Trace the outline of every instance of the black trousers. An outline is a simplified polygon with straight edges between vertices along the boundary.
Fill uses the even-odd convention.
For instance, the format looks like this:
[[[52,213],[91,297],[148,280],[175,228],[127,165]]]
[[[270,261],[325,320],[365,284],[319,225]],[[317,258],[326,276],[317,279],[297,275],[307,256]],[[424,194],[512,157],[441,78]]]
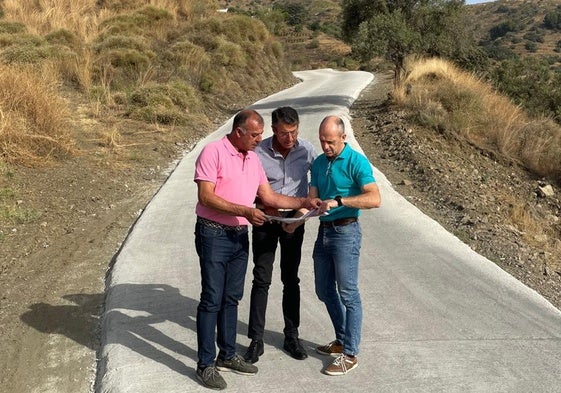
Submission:
[[[285,326],[283,331],[286,338],[298,338],[298,329],[300,322],[300,290],[298,272],[301,259],[301,249],[305,232],[304,225],[299,226],[292,234],[283,231],[280,223],[271,222],[258,227],[252,227],[252,246],[254,267],[250,304],[250,312],[248,330],[248,338],[262,340],[265,326],[268,292],[272,280],[273,266],[277,245],[280,244],[280,257],[281,279],[283,286],[282,308]]]

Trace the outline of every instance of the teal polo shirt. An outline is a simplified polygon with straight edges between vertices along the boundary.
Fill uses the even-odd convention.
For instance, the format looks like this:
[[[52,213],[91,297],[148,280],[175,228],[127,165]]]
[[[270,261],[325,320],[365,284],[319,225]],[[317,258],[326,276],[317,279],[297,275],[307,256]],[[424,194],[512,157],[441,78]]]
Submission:
[[[323,200],[332,199],[338,195],[345,197],[358,195],[362,193],[362,187],[375,181],[371,164],[364,155],[354,150],[346,143],[342,151],[333,161],[329,161],[324,153],[316,158],[311,169],[311,181],[310,185],[317,188],[318,192],[318,197]],[[342,218],[357,217],[360,215],[360,209],[353,208],[345,206],[330,209],[329,215],[320,218],[321,221],[331,221]]]

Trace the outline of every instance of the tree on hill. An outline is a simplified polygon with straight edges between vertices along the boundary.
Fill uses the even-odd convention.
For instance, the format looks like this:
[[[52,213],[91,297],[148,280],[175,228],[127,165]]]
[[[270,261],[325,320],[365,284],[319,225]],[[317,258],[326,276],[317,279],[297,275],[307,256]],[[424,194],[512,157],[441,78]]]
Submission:
[[[552,11],[547,13],[544,18],[544,22],[543,22],[545,27],[552,30],[561,30],[561,6],[559,5],[558,5],[555,10]]]
[[[381,56],[394,65],[396,83],[402,75],[406,57],[413,54],[443,57],[454,61],[464,67],[472,69],[486,63],[486,56],[478,49],[471,33],[463,0],[343,0],[343,32],[345,40],[351,44],[354,53],[364,61],[368,61],[374,56]]]

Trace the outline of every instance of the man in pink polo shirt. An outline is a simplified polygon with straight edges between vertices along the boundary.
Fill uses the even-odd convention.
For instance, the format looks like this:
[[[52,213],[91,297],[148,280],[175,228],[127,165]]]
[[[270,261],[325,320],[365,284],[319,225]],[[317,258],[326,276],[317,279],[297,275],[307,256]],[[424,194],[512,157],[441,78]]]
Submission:
[[[201,269],[201,296],[197,311],[197,328],[198,350],[197,376],[203,385],[209,388],[220,390],[228,386],[218,371],[233,371],[241,374],[252,375],[257,374],[257,367],[247,362],[235,352],[238,303],[242,299],[249,249],[248,224],[260,226],[267,220],[262,210],[253,207],[256,195],[267,205],[277,208],[298,209],[302,207],[315,208],[321,206],[321,200],[286,196],[274,192],[268,182],[259,158],[253,151],[262,139],[264,121],[260,114],[253,110],[247,109],[241,111],[234,117],[232,130],[227,136],[204,147],[197,160],[194,179],[198,186],[197,221],[195,229],[195,243]],[[217,357],[215,344],[220,349]]]

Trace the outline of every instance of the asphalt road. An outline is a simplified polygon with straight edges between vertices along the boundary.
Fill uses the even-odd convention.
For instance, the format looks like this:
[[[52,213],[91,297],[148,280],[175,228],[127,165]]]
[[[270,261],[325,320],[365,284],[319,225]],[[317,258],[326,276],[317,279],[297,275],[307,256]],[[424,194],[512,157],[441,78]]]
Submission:
[[[385,177],[375,169],[382,196],[382,207],[362,213],[363,239],[360,278],[364,317],[359,367],[346,376],[334,377],[323,375],[320,370],[332,360],[313,353],[314,347],[334,339],[327,312],[314,294],[311,252],[317,229],[317,219],[307,222],[301,270],[302,308],[300,335],[311,356],[303,361],[294,360],[283,352],[281,288],[277,267],[270,295],[265,340],[265,353],[257,364],[260,373],[252,377],[223,372],[230,392],[487,392],[561,392],[561,312],[536,293],[461,242],[395,192]],[[116,258],[107,283],[107,299],[102,332],[102,346],[96,391],[116,393],[209,392],[196,381],[197,352],[195,318],[200,290],[198,259],[194,247],[196,188],[193,178],[195,160],[203,145],[230,132],[231,120],[200,143],[181,160],[167,181],[143,212]],[[270,135],[270,112],[278,106],[291,105],[298,109],[301,116],[300,136],[313,142],[320,153],[317,135],[318,124],[326,114],[342,115],[347,122],[350,144],[360,149],[352,136],[348,109],[361,90],[376,78],[370,73],[317,70],[296,73],[304,82],[252,105],[266,118],[265,136]],[[245,295],[239,307],[238,352],[242,355],[250,341],[246,338],[252,262],[250,257]]]

